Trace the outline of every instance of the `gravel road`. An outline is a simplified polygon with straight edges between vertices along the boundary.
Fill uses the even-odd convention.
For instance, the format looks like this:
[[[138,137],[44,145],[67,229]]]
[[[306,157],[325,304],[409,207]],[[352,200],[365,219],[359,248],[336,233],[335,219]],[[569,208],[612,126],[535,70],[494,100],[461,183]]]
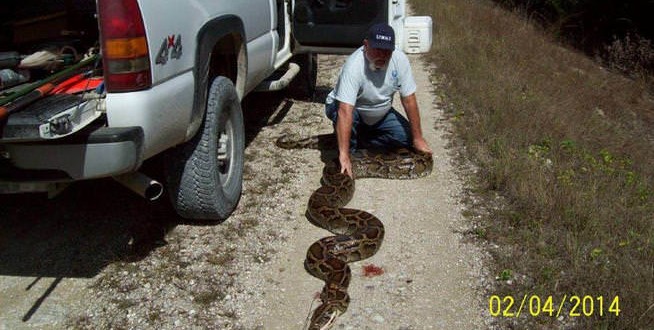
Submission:
[[[303,262],[308,246],[329,233],[310,224],[303,215],[310,193],[318,187],[324,159],[330,154],[314,150],[283,150],[274,146],[274,139],[286,131],[307,135],[331,132],[331,125],[323,115],[322,101],[334,82],[344,56],[319,56],[318,92],[312,101],[290,100],[278,94],[259,94],[247,101],[247,139],[244,193],[235,214],[220,225],[187,224],[180,221],[164,202],[148,204],[110,180],[75,184],[53,202],[28,196],[2,197],[0,231],[0,329],[302,329],[323,283],[304,272]],[[467,228],[460,201],[463,188],[447,147],[447,125],[429,77],[429,67],[418,57],[410,56],[419,89],[418,98],[425,137],[434,151],[434,171],[429,177],[410,181],[367,179],[358,181],[354,198],[348,206],[373,213],[385,223],[386,235],[380,251],[372,258],[351,265],[354,277],[350,286],[351,303],[347,312],[339,318],[334,329],[478,329],[490,327],[483,290],[489,278],[483,267],[485,254],[481,248],[465,242],[460,232]],[[381,267],[383,274],[364,277],[364,266]],[[145,170],[155,177],[160,173],[156,163]]]

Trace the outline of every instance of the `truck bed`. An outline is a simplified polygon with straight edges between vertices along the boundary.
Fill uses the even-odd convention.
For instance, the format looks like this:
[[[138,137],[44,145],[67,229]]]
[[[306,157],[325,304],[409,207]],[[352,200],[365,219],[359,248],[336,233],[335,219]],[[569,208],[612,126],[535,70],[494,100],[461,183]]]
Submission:
[[[71,71],[70,74],[51,82],[53,89],[45,94],[26,101],[23,95],[40,87],[41,83],[79,63],[91,52],[98,50],[98,29],[95,14],[95,0],[71,0],[61,1],[28,0],[18,1],[4,1],[0,9],[0,18],[3,23],[0,27],[0,98],[0,106],[16,108],[5,120],[0,120],[0,143],[30,142],[55,139],[70,135],[102,116],[102,89],[97,87],[102,84],[102,72],[100,62]],[[20,107],[15,106],[19,100],[25,101]]]

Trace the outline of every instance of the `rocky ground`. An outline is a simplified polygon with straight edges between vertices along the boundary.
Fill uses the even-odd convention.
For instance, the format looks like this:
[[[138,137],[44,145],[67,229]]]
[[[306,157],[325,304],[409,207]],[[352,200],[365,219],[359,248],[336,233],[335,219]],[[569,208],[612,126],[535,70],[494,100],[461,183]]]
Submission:
[[[323,115],[322,101],[335,80],[344,56],[319,56],[318,92],[311,101],[289,100],[278,94],[260,94],[246,102],[248,133],[243,197],[234,215],[221,224],[203,225],[182,223],[164,201],[149,204],[111,181],[76,184],[53,202],[20,196],[3,199],[0,213],[0,329],[302,329],[323,284],[306,273],[302,262],[309,244],[329,233],[312,225],[303,216],[310,193],[317,188],[326,153],[315,150],[282,150],[273,145],[276,138],[287,131],[307,135],[331,132],[331,125]],[[350,207],[369,211],[385,222],[386,234],[381,250],[372,258],[352,265],[353,277],[349,292],[352,300],[348,311],[338,319],[335,329],[478,329],[490,327],[484,290],[489,278],[483,267],[486,256],[480,247],[466,243],[461,233],[470,227],[462,215],[462,183],[448,147],[447,128],[435,89],[429,78],[429,67],[417,57],[410,57],[419,88],[418,97],[425,137],[434,151],[435,170],[429,177],[411,181],[359,180]],[[365,266],[376,266],[384,272],[365,277]],[[155,176],[158,170],[154,164],[150,170]]]

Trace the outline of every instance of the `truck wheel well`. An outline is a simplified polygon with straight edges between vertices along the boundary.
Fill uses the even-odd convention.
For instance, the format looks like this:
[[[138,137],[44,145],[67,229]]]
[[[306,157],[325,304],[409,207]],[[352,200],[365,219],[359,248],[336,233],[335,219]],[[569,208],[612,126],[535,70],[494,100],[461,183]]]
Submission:
[[[245,58],[242,48],[243,43],[241,37],[236,34],[228,34],[219,40],[212,49],[209,67],[209,81],[213,81],[213,79],[219,76],[224,76],[231,80],[234,85],[235,85],[239,91],[241,86],[241,81],[244,76],[239,67]]]
[[[186,136],[187,141],[196,134],[202,123],[206,108],[208,95],[211,83],[216,77],[223,76],[229,79],[235,87],[240,100],[245,92],[245,84],[247,73],[247,52],[244,39],[245,33],[243,22],[235,15],[226,15],[215,18],[208,22],[197,32],[197,47],[194,71],[195,86],[193,108]]]

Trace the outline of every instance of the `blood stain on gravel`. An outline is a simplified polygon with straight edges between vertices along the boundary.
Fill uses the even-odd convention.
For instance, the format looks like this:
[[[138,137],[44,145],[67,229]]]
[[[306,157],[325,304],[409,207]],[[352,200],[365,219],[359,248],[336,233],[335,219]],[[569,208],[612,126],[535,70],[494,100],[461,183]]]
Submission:
[[[375,277],[384,274],[384,272],[383,268],[379,267],[376,266],[372,264],[368,264],[368,265],[363,266],[363,276],[368,277]]]

